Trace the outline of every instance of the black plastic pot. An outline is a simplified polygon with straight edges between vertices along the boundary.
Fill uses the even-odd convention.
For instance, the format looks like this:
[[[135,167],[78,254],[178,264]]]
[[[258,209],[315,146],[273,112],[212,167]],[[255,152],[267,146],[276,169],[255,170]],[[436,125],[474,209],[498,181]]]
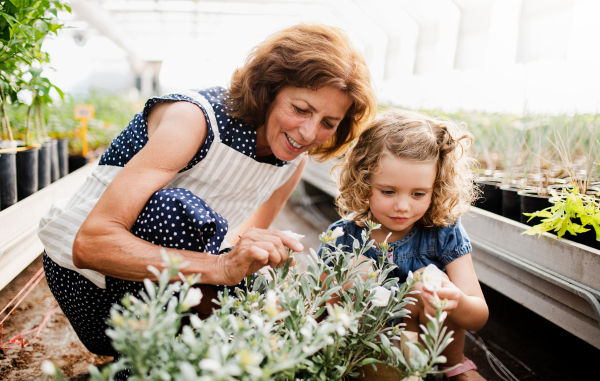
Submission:
[[[475,184],[481,189],[481,197],[476,201],[475,206],[493,213],[501,214],[502,208],[502,194],[500,188],[501,180],[496,178],[488,178],[482,177],[474,180]]]
[[[68,140],[65,138],[61,139],[58,139],[57,142],[58,157],[59,165],[59,179],[65,176],[69,173],[68,152]]]
[[[600,249],[600,241],[597,241],[595,231],[591,226],[587,226],[590,230],[586,232],[577,234],[575,237],[568,232],[562,237],[581,244],[589,246],[593,248]],[[573,222],[581,225],[580,219],[574,219]]]
[[[38,147],[28,147],[28,149],[17,152],[16,158],[17,170],[17,189],[18,201],[19,201],[29,196],[38,190],[38,165],[39,161],[38,157],[39,149]]]
[[[58,141],[56,140],[52,140],[51,143],[51,162],[50,160],[51,166],[50,164],[51,170],[51,183],[55,182],[56,181],[60,178],[59,157],[58,152]]]
[[[43,188],[47,186],[51,183],[51,158],[52,142],[45,142],[41,147],[38,153],[38,190]]]
[[[578,235],[571,235],[567,230],[561,238],[567,239],[596,249],[600,249],[600,241],[597,241],[595,231],[589,224],[586,228],[591,230],[586,232],[577,234]],[[581,222],[579,218],[575,218],[571,221],[576,224],[581,225]],[[553,205],[552,201],[550,204]]]
[[[16,156],[16,152],[9,152],[0,154],[0,210],[3,210],[11,206],[17,202],[17,175]]]
[[[500,187],[502,196],[502,209],[501,213],[504,217],[520,222],[521,210],[521,204],[520,197],[518,194],[519,189],[517,186],[509,185],[504,185]]]
[[[550,196],[541,196],[537,194],[537,190],[522,190],[518,192],[520,199],[521,211],[520,222],[526,224],[530,226],[534,226],[542,222],[542,218],[536,217],[532,219],[528,222],[530,217],[523,214],[524,213],[531,213],[545,209],[553,205],[549,202]]]
[[[89,163],[89,157],[77,156],[69,156],[68,159],[69,173],[70,173],[80,168]]]

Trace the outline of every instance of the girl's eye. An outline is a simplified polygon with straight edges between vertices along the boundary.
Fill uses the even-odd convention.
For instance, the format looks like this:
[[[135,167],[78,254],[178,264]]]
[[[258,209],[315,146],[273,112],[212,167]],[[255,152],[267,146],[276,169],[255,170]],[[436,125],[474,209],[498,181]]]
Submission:
[[[418,198],[422,198],[422,197],[426,196],[426,193],[422,192],[416,192],[415,191],[414,196]]]
[[[394,191],[390,190],[382,190],[382,192],[381,190],[382,194],[387,195],[393,195],[394,193]]]

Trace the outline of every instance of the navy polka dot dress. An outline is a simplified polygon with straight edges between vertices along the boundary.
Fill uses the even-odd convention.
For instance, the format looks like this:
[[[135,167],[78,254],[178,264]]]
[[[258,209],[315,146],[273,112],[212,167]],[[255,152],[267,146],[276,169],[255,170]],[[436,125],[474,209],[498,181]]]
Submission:
[[[217,254],[227,232],[228,226],[227,221],[202,200],[186,189],[174,188],[159,190],[153,194],[144,207],[130,231],[136,236],[159,246]],[[105,323],[112,305],[120,302],[124,295],[128,293],[136,296],[143,287],[143,283],[128,281],[106,276],[106,289],[100,288],[82,275],[58,265],[44,253],[43,262],[49,287],[82,342],[91,352],[99,355],[118,356],[105,333],[108,327]],[[123,166],[144,147],[148,140],[147,131],[147,118],[149,110],[158,102],[171,101],[189,101],[201,107],[206,117],[206,112],[198,102],[191,98],[180,95],[169,95],[152,99],[147,102],[142,112],[137,114],[126,128],[114,139],[109,148],[102,156],[99,165]],[[210,102],[215,112],[221,140],[230,147],[252,158],[256,157],[256,130],[242,122],[229,116],[223,103],[227,93],[224,89],[216,87],[198,92]],[[202,148],[182,172],[191,169],[205,157],[214,139],[212,129],[208,127],[208,135]],[[282,166],[288,163],[273,157],[269,163],[276,166]],[[224,286],[214,286],[215,290],[222,290]]]

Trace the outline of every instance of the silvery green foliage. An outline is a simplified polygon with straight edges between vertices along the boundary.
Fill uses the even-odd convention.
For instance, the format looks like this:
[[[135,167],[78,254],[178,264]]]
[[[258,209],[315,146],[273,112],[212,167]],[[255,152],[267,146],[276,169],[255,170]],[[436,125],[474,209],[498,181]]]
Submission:
[[[389,342],[398,338],[403,328],[389,324],[390,320],[406,316],[409,312],[403,307],[413,299],[408,296],[414,283],[397,286],[397,278],[387,278],[393,267],[382,258],[362,266],[354,266],[356,259],[375,244],[367,239],[377,225],[369,223],[360,243],[357,239],[351,248],[333,246],[337,232],[323,233],[320,238],[325,247],[320,258],[312,249],[307,272],[298,274],[295,266],[270,269],[272,279],[269,283],[261,276],[246,278],[247,292],[236,288],[235,295],[220,292],[217,303],[220,307],[206,320],[202,320],[187,311],[197,300],[197,290],[190,286],[198,282],[199,277],[185,278],[178,272],[187,264],[163,254],[165,270],[150,269],[159,280],[157,285],[147,280],[140,300],[129,296],[111,310],[109,335],[116,350],[123,354],[119,361],[100,371],[92,366],[90,372],[92,381],[112,380],[117,372],[128,368],[131,372],[130,381],[147,380],[215,381],[222,380],[317,380],[341,379],[359,374],[362,366],[391,362],[402,374],[422,377],[431,371],[433,365],[446,360],[440,354],[451,339],[445,328],[440,330],[441,322],[445,316],[440,307],[421,336],[425,345],[410,344],[415,354],[409,364],[398,349]],[[333,306],[324,303],[332,297],[339,297],[339,302]],[[169,283],[179,273],[182,282]],[[189,316],[190,324],[182,324],[182,319]],[[61,377],[59,372],[52,377]]]
[[[366,272],[364,267],[357,268],[351,264],[376,244],[373,240],[367,240],[373,230],[381,226],[368,220],[360,241],[355,239],[350,253],[344,245],[335,246],[334,232],[323,233],[320,237],[324,247],[322,259],[312,258],[316,263],[309,265],[307,273],[324,273],[328,275],[325,288],[340,285],[344,291],[340,295],[340,303],[357,321],[358,325],[350,328],[347,335],[336,336],[337,351],[331,351],[332,346],[314,356],[319,359],[324,358],[325,375],[304,374],[306,380],[336,378],[359,375],[360,366],[380,363],[391,362],[404,377],[413,376],[423,377],[429,373],[433,373],[433,365],[447,361],[440,353],[452,340],[452,332],[446,332],[446,328],[440,329],[446,316],[442,311],[443,305],[439,304],[435,319],[432,317],[420,337],[426,345],[408,343],[414,353],[413,358],[407,361],[400,350],[391,344],[390,340],[400,340],[399,335],[403,328],[388,324],[394,319],[407,316],[408,312],[404,307],[415,300],[409,296],[415,281],[397,286],[398,278],[387,277],[395,266],[386,261],[386,254],[389,249],[387,242],[379,245],[384,254],[377,261],[373,261]],[[390,290],[391,294],[387,305],[382,306],[374,300],[376,289],[382,287]],[[324,265],[316,271],[310,267]],[[327,283],[330,277],[334,277],[331,283]]]

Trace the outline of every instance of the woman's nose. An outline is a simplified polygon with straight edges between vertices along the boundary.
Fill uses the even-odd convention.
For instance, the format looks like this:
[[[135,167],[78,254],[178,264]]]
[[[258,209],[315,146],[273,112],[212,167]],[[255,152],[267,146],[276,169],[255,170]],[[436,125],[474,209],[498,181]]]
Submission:
[[[299,131],[300,134],[304,140],[303,144],[309,144],[315,140],[318,132],[318,126],[319,124],[317,118],[309,118],[300,126]]]

